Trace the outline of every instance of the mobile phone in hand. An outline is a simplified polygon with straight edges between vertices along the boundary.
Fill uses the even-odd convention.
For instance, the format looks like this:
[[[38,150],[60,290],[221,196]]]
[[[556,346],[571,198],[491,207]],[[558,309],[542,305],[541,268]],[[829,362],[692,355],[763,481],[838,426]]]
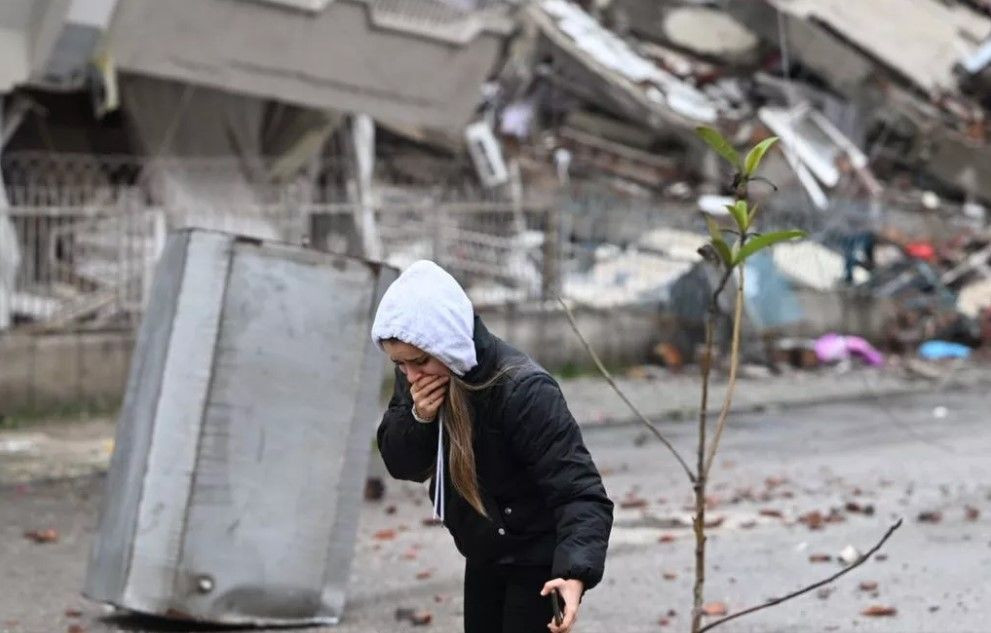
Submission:
[[[558,627],[563,623],[562,600],[556,588],[550,592],[552,602],[554,622]]]

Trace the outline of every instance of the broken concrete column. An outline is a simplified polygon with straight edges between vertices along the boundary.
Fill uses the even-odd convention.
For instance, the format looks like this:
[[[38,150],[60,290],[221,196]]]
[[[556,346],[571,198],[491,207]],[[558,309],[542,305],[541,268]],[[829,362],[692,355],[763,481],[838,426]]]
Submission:
[[[20,257],[18,242],[14,227],[3,208],[0,208],[0,332],[10,327],[12,318],[12,303],[17,269],[19,265]]]

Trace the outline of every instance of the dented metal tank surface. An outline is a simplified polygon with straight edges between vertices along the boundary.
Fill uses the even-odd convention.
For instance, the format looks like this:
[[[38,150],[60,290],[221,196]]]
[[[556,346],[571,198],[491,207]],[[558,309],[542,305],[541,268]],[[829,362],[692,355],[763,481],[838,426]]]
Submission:
[[[224,624],[281,625],[336,623],[341,617],[386,358],[368,336],[377,301],[399,271],[368,261],[207,231],[189,230],[171,234],[160,259],[132,361],[99,523],[88,566],[84,594],[91,599],[145,614]]]

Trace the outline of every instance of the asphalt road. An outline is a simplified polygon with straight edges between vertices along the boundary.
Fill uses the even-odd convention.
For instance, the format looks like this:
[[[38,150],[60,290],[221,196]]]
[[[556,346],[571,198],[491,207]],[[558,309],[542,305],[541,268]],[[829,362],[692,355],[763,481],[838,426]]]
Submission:
[[[711,530],[707,597],[734,611],[788,592],[840,569],[835,557],[849,544],[866,551],[899,516],[905,521],[883,550],[884,560],[871,560],[834,584],[829,592],[815,592],[716,629],[728,633],[854,631],[987,633],[991,628],[986,609],[991,597],[991,435],[984,392],[948,393],[866,403],[833,405],[733,417],[713,475],[710,516],[723,521]],[[661,446],[635,428],[589,428],[583,431],[613,499],[642,507],[618,508],[605,581],[586,596],[576,633],[688,631],[691,595],[692,537],[688,528],[690,489],[678,467]],[[109,612],[78,596],[102,492],[102,477],[85,478],[0,488],[0,631],[7,633],[52,633],[77,625],[84,631],[204,631]],[[420,631],[461,632],[461,561],[444,529],[420,524],[430,511],[420,486],[388,481],[384,500],[364,503],[352,579],[352,590],[345,622],[327,631],[354,633]],[[663,428],[688,457],[696,430],[690,422],[665,424]],[[394,618],[400,606],[431,611],[433,624],[415,628]],[[796,518],[817,510],[827,517],[833,508],[840,519],[813,530]],[[58,531],[59,541],[40,545],[23,537],[25,531],[49,528]],[[860,613],[873,604],[895,608],[894,616],[870,617]],[[394,540],[380,540],[373,535],[383,529],[397,530]],[[919,521],[920,513],[939,513],[939,521]],[[811,555],[830,555],[830,562],[810,562]],[[876,590],[861,589],[861,583],[876,583]]]

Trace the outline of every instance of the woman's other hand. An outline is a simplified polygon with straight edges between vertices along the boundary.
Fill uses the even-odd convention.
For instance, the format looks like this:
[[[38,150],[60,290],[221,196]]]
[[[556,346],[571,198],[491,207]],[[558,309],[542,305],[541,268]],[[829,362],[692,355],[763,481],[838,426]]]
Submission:
[[[415,412],[420,419],[430,421],[435,419],[446,394],[446,388],[449,381],[449,376],[431,375],[424,375],[411,384],[410,392],[413,399]]]
[[[577,614],[584,585],[582,581],[575,579],[566,580],[562,578],[557,578],[547,582],[540,592],[542,596],[548,596],[552,590],[557,589],[562,601],[563,620],[561,624],[557,625],[552,618],[548,625],[549,630],[553,633],[570,633],[577,618]]]

